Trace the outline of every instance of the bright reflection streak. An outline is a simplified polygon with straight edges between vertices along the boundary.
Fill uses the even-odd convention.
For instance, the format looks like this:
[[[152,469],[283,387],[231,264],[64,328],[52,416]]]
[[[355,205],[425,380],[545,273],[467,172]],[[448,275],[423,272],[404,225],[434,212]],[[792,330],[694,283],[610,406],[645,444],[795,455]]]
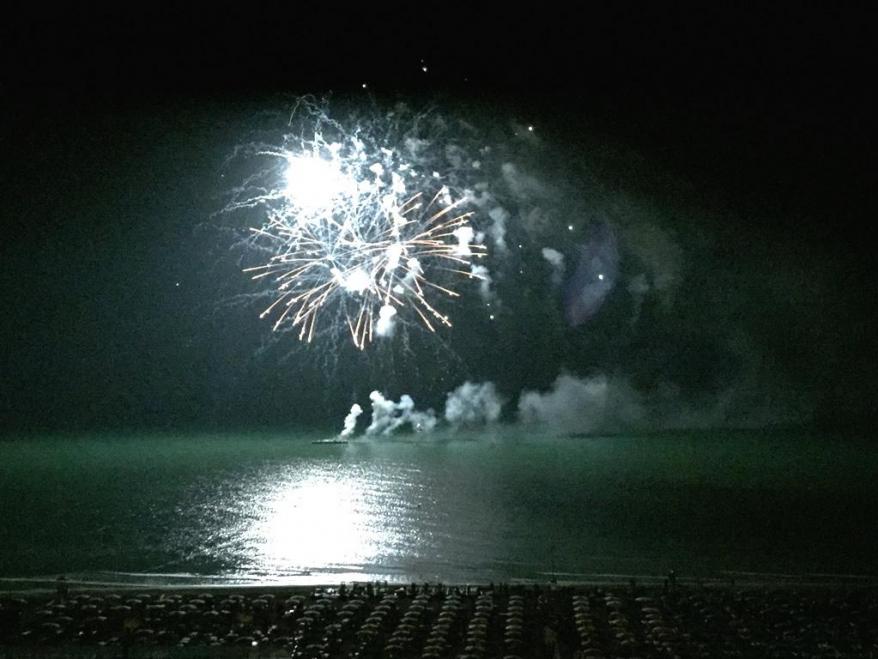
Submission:
[[[387,514],[369,494],[368,485],[355,471],[333,469],[331,465],[315,465],[297,473],[288,473],[283,481],[270,484],[256,501],[262,501],[251,514],[249,527],[243,532],[256,573],[279,575],[314,570],[360,570],[364,566],[380,562],[380,555],[398,540],[399,531],[388,526]]]

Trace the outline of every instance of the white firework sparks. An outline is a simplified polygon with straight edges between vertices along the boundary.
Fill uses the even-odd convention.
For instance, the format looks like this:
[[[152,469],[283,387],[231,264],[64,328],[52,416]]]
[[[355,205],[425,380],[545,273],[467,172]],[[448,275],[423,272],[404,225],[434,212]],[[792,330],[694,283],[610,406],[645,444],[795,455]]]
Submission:
[[[273,318],[275,331],[294,329],[300,340],[312,342],[325,316],[329,326],[342,319],[355,346],[362,350],[377,336],[392,336],[398,323],[414,320],[429,331],[452,324],[444,304],[460,295],[452,287],[454,278],[483,279],[483,269],[473,263],[486,253],[471,223],[471,214],[462,208],[463,195],[455,199],[439,173],[423,168],[424,161],[414,157],[424,144],[402,143],[388,147],[386,134],[381,141],[360,126],[350,133],[322,114],[303,136],[288,137],[282,149],[260,149],[257,155],[275,160],[273,179],[254,187],[260,192],[239,200],[237,207],[260,207],[265,213],[263,225],[251,229],[254,240],[269,256],[263,263],[244,269],[253,279],[269,282],[273,300],[260,316]]]

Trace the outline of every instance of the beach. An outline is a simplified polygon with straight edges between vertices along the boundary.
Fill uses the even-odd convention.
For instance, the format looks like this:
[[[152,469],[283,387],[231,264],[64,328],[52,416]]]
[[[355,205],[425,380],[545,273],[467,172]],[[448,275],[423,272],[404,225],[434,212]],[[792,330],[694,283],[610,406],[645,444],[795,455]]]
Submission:
[[[878,454],[853,438],[834,442],[798,433],[703,433],[574,439],[503,431],[499,434],[353,442],[347,445],[314,446],[309,435],[182,435],[49,437],[6,442],[0,472],[0,656],[191,657],[489,657],[867,657],[875,655],[878,600],[874,497],[870,497]]]
[[[878,657],[878,587],[860,584],[784,585],[741,586],[684,582],[671,573],[658,585],[636,583],[581,586],[552,584],[493,584],[471,585],[359,583],[309,588],[229,588],[129,590],[80,590],[61,581],[54,592],[0,595],[0,656],[193,657],[307,657],[311,658],[386,657],[436,659],[494,657],[788,657],[799,656]]]

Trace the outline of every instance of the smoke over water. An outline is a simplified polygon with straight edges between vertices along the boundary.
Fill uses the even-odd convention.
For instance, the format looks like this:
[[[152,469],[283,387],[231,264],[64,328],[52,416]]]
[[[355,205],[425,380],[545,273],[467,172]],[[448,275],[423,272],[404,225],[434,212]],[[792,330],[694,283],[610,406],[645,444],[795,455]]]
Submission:
[[[386,399],[379,391],[373,391],[370,395],[372,414],[371,423],[365,431],[367,435],[390,435],[402,427],[415,432],[431,432],[438,422],[432,409],[425,411],[416,411],[414,401],[409,395],[403,394],[398,402]]]
[[[447,394],[444,412],[440,419],[432,409],[418,410],[412,397],[404,393],[396,403],[377,391],[370,393],[372,421],[365,431],[366,436],[387,436],[398,432],[430,433],[443,423],[451,431],[486,427],[501,422],[506,407],[508,422],[524,427],[543,428],[560,435],[582,435],[723,427],[759,427],[781,423],[797,423],[808,417],[804,401],[794,397],[754,399],[754,391],[745,386],[731,388],[708,400],[700,397],[686,397],[674,385],[664,384],[649,392],[637,391],[626,378],[601,375],[578,377],[566,373],[558,376],[546,391],[522,390],[515,398],[516,404],[511,406],[493,382],[474,383],[468,381]],[[362,408],[356,403],[345,418],[342,437],[352,437]]]
[[[522,423],[544,425],[560,432],[575,433],[614,432],[635,429],[641,426],[646,415],[641,397],[623,380],[608,378],[604,376],[582,379],[567,375],[557,377],[549,392],[523,391],[519,397],[518,406],[518,418]]]
[[[808,421],[814,392],[806,386],[809,373],[778,329],[791,317],[803,328],[823,322],[809,304],[820,296],[821,276],[796,259],[776,252],[756,228],[745,236],[729,235],[727,210],[701,208],[686,185],[656,171],[655,164],[597,139],[600,148],[573,147],[545,137],[539,123],[485,116],[458,108],[420,110],[401,104],[364,114],[313,106],[273,134],[268,131],[229,160],[232,167],[260,167],[231,193],[223,215],[256,232],[237,244],[245,253],[242,264],[257,268],[256,291],[242,296],[260,312],[274,303],[279,350],[324,359],[307,377],[346,383],[327,394],[335,410],[350,404],[348,384],[373,392],[345,417],[341,437],[355,436],[360,415],[369,420],[363,432],[370,436],[515,423],[575,434],[695,427],[751,426]],[[341,189],[328,198],[348,200],[342,211],[319,209],[303,167],[319,157],[334,167],[322,177]],[[314,220],[354,229],[310,244]],[[435,198],[439,215],[415,212],[406,205],[411,194],[420,194],[426,206]],[[337,175],[339,171],[360,181],[355,195]],[[450,223],[423,245],[423,235],[447,219]],[[798,329],[798,351],[812,338],[806,329]],[[296,239],[272,242],[278,226]],[[356,259],[344,260],[354,242]],[[311,214],[301,223],[301,207]],[[309,267],[300,274],[299,259]]]
[[[355,430],[358,417],[362,414],[363,411],[361,406],[355,403],[348,414],[345,418],[343,423],[344,425],[342,432],[340,434],[341,437],[347,437],[353,434]]]
[[[446,421],[454,427],[469,426],[476,426],[493,423],[499,420],[502,410],[504,400],[498,393],[495,385],[491,382],[481,383],[472,383],[468,381],[447,395],[444,417]]]

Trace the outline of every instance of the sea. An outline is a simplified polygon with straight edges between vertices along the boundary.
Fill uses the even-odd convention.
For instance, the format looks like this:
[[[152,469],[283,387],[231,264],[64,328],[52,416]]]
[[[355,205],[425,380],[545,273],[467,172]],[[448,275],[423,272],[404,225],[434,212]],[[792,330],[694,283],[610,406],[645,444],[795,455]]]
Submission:
[[[641,435],[567,436],[520,426],[498,426],[489,430],[356,438],[345,444],[314,444],[329,435],[317,432],[119,433],[10,436],[0,439],[0,591],[49,585],[62,574],[70,581],[106,585],[175,586],[200,585],[303,585],[375,580],[422,583],[561,582],[682,578],[739,582],[754,580],[878,579],[878,445],[868,438],[814,431],[698,431]]]

